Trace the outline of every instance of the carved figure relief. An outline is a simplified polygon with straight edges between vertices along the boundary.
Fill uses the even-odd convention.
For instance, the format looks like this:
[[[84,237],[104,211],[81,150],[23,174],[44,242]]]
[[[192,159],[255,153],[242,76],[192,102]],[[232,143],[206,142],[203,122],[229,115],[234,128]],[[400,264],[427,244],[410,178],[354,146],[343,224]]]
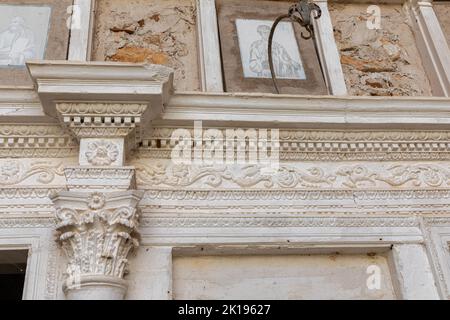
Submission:
[[[246,77],[271,78],[268,56],[268,42],[272,21],[259,20],[237,19],[236,23],[244,75]],[[291,22],[281,22],[274,36],[273,47],[273,57],[274,67],[277,78],[286,79],[306,79],[305,73],[303,68],[297,43]]]
[[[33,59],[43,59],[47,42],[47,36],[49,27],[51,8],[44,6],[36,6],[0,5],[0,66],[23,66],[26,60]]]

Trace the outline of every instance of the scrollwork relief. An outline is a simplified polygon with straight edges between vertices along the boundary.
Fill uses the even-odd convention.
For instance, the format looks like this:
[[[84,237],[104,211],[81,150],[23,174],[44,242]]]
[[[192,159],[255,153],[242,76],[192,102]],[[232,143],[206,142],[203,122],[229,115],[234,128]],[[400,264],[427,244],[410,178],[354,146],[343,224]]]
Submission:
[[[342,185],[349,188],[357,188],[363,186],[376,186],[380,184],[380,182],[388,186],[393,187],[411,186],[412,187],[447,187],[450,183],[450,171],[446,168],[440,167],[436,165],[426,164],[428,165],[393,165],[387,166],[383,172],[378,172],[362,166],[348,166],[340,168],[336,173],[336,174],[346,178]]]
[[[14,185],[20,183],[33,176],[37,176],[36,181],[43,184],[49,184],[58,176],[64,176],[63,165],[62,163],[50,163],[47,161],[35,161],[28,165],[24,164],[23,161],[17,160],[8,160],[0,163],[0,184],[4,186]]]
[[[246,165],[242,166],[234,165],[212,166],[173,164],[169,163],[158,162],[151,164],[140,163],[136,164],[137,179],[138,184],[156,187],[169,187],[174,188],[197,187],[204,188],[208,187],[239,188],[257,188],[270,189],[274,188],[291,189],[334,189],[411,188],[427,187],[432,188],[448,188],[450,184],[450,171],[446,166],[434,164],[414,164],[410,165],[402,164],[340,165],[311,165],[305,166],[281,165],[276,173],[268,175],[262,174],[261,167],[257,165]]]

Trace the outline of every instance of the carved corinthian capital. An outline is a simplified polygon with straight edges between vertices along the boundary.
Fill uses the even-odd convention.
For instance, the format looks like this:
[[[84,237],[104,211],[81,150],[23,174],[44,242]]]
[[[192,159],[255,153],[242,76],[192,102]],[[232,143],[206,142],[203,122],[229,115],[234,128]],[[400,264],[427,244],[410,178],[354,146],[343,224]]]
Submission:
[[[123,278],[127,271],[128,257],[129,252],[138,245],[138,234],[137,229],[139,215],[137,205],[142,196],[142,191],[113,192],[104,194],[99,192],[88,193],[68,191],[60,193],[52,199],[56,207],[56,211],[58,239],[67,255],[68,263],[66,278],[63,289],[69,299],[122,299],[126,291],[126,282]]]

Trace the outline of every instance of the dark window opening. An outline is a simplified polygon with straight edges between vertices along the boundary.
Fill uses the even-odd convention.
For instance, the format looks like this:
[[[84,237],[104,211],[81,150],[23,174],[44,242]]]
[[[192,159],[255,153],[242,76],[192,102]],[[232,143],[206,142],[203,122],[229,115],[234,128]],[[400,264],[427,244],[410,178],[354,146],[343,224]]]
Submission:
[[[28,250],[0,250],[0,300],[22,300],[27,262],[28,254]]]

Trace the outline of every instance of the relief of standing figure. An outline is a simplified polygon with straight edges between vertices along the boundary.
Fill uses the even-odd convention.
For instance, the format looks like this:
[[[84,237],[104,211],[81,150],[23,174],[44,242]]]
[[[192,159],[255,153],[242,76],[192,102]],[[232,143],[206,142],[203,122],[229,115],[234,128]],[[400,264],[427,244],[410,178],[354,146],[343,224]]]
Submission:
[[[250,51],[250,63],[249,67],[252,72],[256,73],[258,77],[271,78],[271,75],[268,56],[268,42],[271,28],[266,25],[258,25],[257,31],[261,39],[255,41],[251,44]],[[272,47],[273,61],[275,73],[277,78],[298,79],[305,79],[304,72],[301,65],[297,62],[293,60],[285,48],[280,44],[275,41],[273,41]]]
[[[25,24],[25,20],[21,17],[15,17],[11,20],[10,24],[6,30],[0,32],[0,65],[24,65],[26,60],[35,58],[36,53],[34,37],[32,32]]]

